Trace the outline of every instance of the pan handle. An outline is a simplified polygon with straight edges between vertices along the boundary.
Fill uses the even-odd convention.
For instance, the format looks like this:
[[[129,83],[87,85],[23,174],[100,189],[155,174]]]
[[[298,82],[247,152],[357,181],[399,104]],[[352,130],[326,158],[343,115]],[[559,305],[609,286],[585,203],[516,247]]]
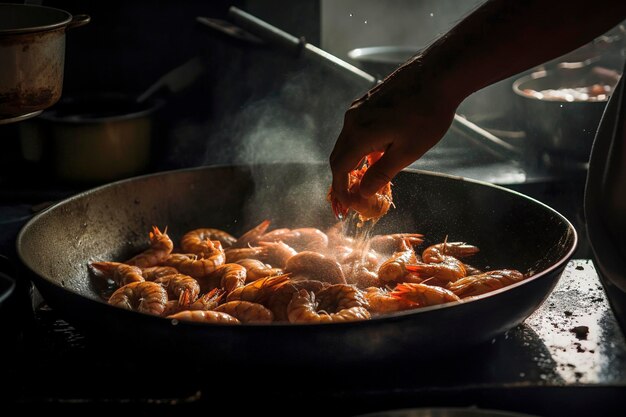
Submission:
[[[89,23],[91,19],[89,15],[83,14],[80,14],[72,16],[72,20],[68,23],[67,28],[67,29],[71,29],[83,26]]]

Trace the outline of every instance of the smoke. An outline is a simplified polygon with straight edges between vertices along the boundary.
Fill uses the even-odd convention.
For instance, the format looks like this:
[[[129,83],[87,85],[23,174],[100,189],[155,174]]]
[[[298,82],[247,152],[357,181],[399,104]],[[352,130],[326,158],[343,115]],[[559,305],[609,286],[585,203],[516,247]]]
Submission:
[[[243,228],[252,226],[265,219],[272,220],[272,227],[297,227],[310,226],[327,227],[333,220],[330,204],[325,200],[331,180],[328,157],[341,128],[344,113],[350,104],[362,91],[320,68],[302,68],[288,76],[279,88],[260,99],[253,100],[243,105],[240,111],[224,120],[220,129],[221,143],[229,143],[221,151],[231,154],[221,159],[230,159],[234,164],[246,166],[254,182],[254,188],[248,197],[244,211]],[[205,157],[215,159],[215,147]]]

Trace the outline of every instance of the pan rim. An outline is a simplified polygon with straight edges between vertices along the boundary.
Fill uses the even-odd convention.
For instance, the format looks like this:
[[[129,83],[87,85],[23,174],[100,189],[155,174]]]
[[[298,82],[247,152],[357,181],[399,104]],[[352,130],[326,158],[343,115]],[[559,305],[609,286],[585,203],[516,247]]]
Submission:
[[[261,323],[244,323],[237,325],[192,322],[188,321],[178,321],[175,327],[200,326],[204,328],[221,327],[244,328],[299,328],[306,327],[325,328],[329,326],[336,328],[347,326],[351,327],[365,325],[372,322],[383,323],[418,314],[423,314],[444,309],[466,305],[498,295],[544,277],[557,270],[564,268],[571,258],[578,245],[578,233],[569,220],[559,212],[544,203],[522,193],[494,184],[483,181],[442,173],[410,168],[406,168],[402,171],[433,177],[445,178],[497,189],[501,192],[510,193],[540,206],[557,216],[567,226],[568,234],[571,234],[572,241],[570,249],[555,262],[547,268],[519,282],[488,293],[473,297],[469,301],[445,303],[416,309],[386,313],[379,316],[375,316],[368,320],[341,322],[319,323],[289,323],[285,322]],[[188,168],[162,171],[124,179],[101,185],[84,191],[60,201],[34,216],[21,228],[16,240],[16,250],[21,263],[35,276],[49,284],[87,300],[133,314],[137,314],[151,318],[172,322],[171,318],[150,315],[113,306],[98,298],[89,297],[70,288],[65,287],[50,279],[44,274],[34,270],[24,260],[21,243],[29,228],[41,218],[47,216],[52,211],[75,200],[81,199],[119,184],[129,183],[150,178],[172,175],[182,175],[186,173],[211,169],[230,169],[249,170],[256,166],[270,166],[274,165],[287,166],[321,166],[325,163],[275,162],[277,163],[243,164],[219,164]]]

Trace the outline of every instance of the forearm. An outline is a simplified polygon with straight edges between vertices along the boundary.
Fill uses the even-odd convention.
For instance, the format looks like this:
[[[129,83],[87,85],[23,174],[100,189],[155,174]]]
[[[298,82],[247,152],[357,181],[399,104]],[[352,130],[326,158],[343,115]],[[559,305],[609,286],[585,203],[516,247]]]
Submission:
[[[612,28],[626,18],[626,0],[573,0],[566,2],[551,0],[488,0],[425,50],[419,57],[422,67],[427,68],[434,79],[439,79],[446,84],[441,87],[461,99],[486,86],[576,49]]]

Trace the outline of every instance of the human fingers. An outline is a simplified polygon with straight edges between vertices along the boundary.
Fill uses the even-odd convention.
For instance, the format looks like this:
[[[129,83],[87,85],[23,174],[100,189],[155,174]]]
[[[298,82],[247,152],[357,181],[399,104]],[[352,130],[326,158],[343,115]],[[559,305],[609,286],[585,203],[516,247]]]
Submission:
[[[416,160],[418,156],[413,157],[411,153],[399,146],[390,145],[379,160],[367,169],[360,183],[359,191],[362,197],[367,198],[373,195],[396,176],[401,170]]]
[[[368,151],[358,144],[348,138],[350,134],[344,129],[341,133],[330,156],[330,164],[332,175],[332,188],[339,202],[347,206],[349,199],[348,191],[349,181],[349,173],[356,168]]]

